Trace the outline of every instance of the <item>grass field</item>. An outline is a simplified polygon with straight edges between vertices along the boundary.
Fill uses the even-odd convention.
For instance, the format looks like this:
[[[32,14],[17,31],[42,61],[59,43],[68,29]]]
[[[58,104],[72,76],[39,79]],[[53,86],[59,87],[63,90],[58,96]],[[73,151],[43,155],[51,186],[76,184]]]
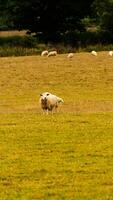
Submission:
[[[87,53],[76,53],[73,59],[68,60],[66,55],[59,55],[56,57],[46,58],[38,56],[0,58],[0,200],[34,200],[38,199],[43,200],[113,200],[113,58],[108,56],[108,52],[101,52],[96,58]],[[64,104],[59,108],[59,112],[52,115],[43,115],[38,103],[39,93],[46,91],[54,93],[64,99]]]

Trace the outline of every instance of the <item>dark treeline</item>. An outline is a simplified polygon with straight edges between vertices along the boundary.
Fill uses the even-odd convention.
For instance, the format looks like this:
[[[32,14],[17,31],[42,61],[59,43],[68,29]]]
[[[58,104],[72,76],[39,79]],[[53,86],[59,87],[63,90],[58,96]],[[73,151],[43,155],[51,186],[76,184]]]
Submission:
[[[100,42],[101,43],[113,43],[113,22],[112,18],[113,14],[113,0],[86,0],[88,1],[80,0],[32,0],[0,0],[0,30],[8,30],[12,29],[23,30],[27,30],[29,34],[33,34],[38,37],[39,40],[46,43],[51,42],[62,42],[71,44],[76,45],[82,45],[82,43],[86,45],[92,43]]]

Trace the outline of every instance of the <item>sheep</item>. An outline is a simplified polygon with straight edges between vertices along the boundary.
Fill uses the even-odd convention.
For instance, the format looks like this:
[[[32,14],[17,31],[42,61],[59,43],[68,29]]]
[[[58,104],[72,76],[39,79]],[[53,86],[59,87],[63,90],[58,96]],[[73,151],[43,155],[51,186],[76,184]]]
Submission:
[[[47,56],[48,55],[48,51],[46,50],[44,51],[42,51],[41,56]]]
[[[48,57],[52,56],[56,56],[57,55],[57,51],[51,51],[48,53]]]
[[[73,53],[69,53],[67,56],[67,58],[71,58],[75,55]]]
[[[55,95],[48,92],[43,92],[45,93],[40,94],[40,98],[39,101],[40,105],[44,112],[45,110],[48,115],[48,111],[51,111],[52,113],[53,109],[57,110],[59,104],[64,102],[63,99]]]
[[[92,52],[91,50],[91,54],[95,56],[97,56],[97,52],[93,50]]]
[[[109,53],[109,56],[113,56],[113,51],[109,51],[108,55]]]

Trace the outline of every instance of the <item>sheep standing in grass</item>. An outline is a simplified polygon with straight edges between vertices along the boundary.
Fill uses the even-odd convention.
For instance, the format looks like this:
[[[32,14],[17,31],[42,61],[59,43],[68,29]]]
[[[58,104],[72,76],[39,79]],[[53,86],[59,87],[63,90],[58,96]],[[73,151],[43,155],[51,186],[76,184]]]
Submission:
[[[41,56],[47,56],[48,55],[48,51],[46,50],[44,51],[42,51]]]
[[[113,51],[109,51],[108,55],[109,53],[109,56],[113,56]]]
[[[73,53],[69,53],[67,56],[67,58],[71,58],[75,55]]]
[[[48,53],[48,57],[52,56],[56,56],[57,55],[57,51],[51,51]]]
[[[94,56],[97,56],[97,52],[93,50],[92,52],[91,50],[91,54]]]
[[[40,94],[40,97],[39,102],[41,106],[42,109],[48,113],[48,111],[51,111],[52,113],[53,109],[57,110],[59,104],[64,102],[62,98],[59,97],[48,92],[43,92],[45,93]]]

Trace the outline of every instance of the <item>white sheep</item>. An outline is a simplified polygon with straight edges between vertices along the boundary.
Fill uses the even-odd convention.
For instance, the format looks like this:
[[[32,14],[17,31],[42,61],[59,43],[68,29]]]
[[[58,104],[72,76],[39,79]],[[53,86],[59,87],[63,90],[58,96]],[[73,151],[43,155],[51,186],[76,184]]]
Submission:
[[[113,51],[109,51],[108,55],[109,53],[109,56],[113,56]]]
[[[63,103],[64,102],[62,98],[59,97],[48,92],[43,92],[45,93],[40,94],[40,98],[39,101],[40,105],[44,112],[45,111],[46,111],[48,115],[48,111],[51,111],[52,113],[53,109],[57,110],[59,103]]]
[[[51,51],[48,53],[48,57],[52,56],[56,56],[57,55],[57,51]]]
[[[46,50],[44,51],[42,51],[41,56],[47,56],[48,55],[48,51]]]
[[[93,50],[92,52],[91,50],[91,54],[95,56],[97,56],[97,52]]]
[[[73,53],[69,53],[67,56],[67,58],[71,58],[75,55]]]

